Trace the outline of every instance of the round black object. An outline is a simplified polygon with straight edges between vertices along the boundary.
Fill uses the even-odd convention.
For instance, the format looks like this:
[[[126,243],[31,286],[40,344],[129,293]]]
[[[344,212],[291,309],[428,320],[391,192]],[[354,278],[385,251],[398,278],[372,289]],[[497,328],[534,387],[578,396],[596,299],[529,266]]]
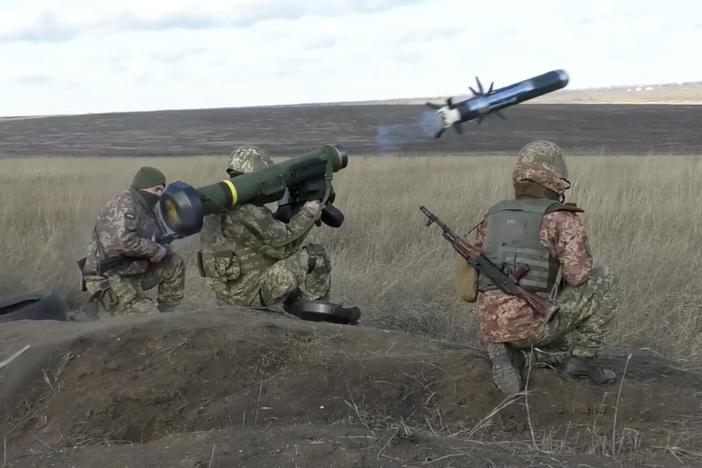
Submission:
[[[298,304],[287,312],[299,317],[300,319],[308,321],[321,321],[335,323],[339,324],[356,325],[360,319],[361,315],[361,310],[357,307],[344,307],[340,305],[313,301]]]
[[[67,319],[66,313],[67,307],[63,300],[53,290],[48,290],[35,293],[4,298],[0,298],[0,322],[5,322],[21,320],[58,320],[63,321]]]
[[[161,196],[160,203],[160,208],[162,216],[168,227],[178,234],[186,235],[191,235],[200,231],[203,224],[204,214],[202,201],[193,187],[186,183],[181,181],[177,181],[170,183]]]
[[[340,227],[343,223],[345,218],[342,212],[331,204],[324,206],[321,215],[321,221],[325,224],[331,227],[336,228]]]

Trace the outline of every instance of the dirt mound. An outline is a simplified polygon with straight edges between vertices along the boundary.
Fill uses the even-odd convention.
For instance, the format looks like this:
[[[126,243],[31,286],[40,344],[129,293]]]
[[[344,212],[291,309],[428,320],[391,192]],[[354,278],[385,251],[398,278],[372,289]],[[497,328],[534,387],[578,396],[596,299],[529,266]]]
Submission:
[[[702,444],[700,409],[702,377],[648,355],[611,359],[621,375],[626,365],[624,385],[602,388],[581,382],[563,381],[551,370],[533,369],[527,401],[523,397],[507,400],[492,387],[488,361],[482,351],[375,329],[304,322],[262,312],[213,310],[171,315],[72,334],[56,343],[21,386],[20,403],[7,397],[9,460],[17,466],[61,466],[70,459],[75,466],[87,466],[99,459],[101,466],[210,466],[210,456],[223,466],[398,466],[405,464],[460,466],[466,456],[500,465],[547,459],[564,463],[585,457],[600,467],[613,455],[626,460],[689,460]],[[16,339],[21,333],[9,327],[0,332]]]

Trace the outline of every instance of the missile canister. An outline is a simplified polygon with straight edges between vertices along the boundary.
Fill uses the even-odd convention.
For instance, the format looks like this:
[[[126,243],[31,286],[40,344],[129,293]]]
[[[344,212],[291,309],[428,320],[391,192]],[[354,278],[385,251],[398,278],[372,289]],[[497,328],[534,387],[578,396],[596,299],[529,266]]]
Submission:
[[[294,157],[263,170],[241,175],[199,188],[194,188],[181,180],[169,184],[161,197],[160,206],[163,218],[168,226],[178,234],[189,235],[199,232],[202,227],[204,216],[241,204],[252,203],[266,203],[276,201],[282,198],[287,189],[313,177],[324,177],[331,181],[333,173],[345,168],[348,163],[348,155],[341,145],[324,145],[321,149]]]

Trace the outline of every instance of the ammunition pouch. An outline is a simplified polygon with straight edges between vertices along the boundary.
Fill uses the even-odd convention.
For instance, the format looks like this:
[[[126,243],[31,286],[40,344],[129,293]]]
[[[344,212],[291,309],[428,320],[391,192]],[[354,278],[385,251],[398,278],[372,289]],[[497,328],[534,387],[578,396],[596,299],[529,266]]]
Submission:
[[[232,249],[212,249],[206,248],[198,250],[196,257],[198,269],[202,277],[224,281],[232,281],[238,279],[241,272],[238,258]]]

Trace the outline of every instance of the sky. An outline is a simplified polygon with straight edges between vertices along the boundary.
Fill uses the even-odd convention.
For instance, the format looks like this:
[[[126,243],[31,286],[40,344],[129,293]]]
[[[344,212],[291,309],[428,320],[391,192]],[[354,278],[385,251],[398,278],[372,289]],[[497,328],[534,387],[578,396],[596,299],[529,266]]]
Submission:
[[[555,69],[565,69],[570,77],[569,89],[610,86],[702,81],[702,2],[695,0],[525,1],[517,0],[277,0],[0,0],[0,116],[88,113],[145,110],[224,107],[348,101],[466,94],[476,75],[498,87]]]

